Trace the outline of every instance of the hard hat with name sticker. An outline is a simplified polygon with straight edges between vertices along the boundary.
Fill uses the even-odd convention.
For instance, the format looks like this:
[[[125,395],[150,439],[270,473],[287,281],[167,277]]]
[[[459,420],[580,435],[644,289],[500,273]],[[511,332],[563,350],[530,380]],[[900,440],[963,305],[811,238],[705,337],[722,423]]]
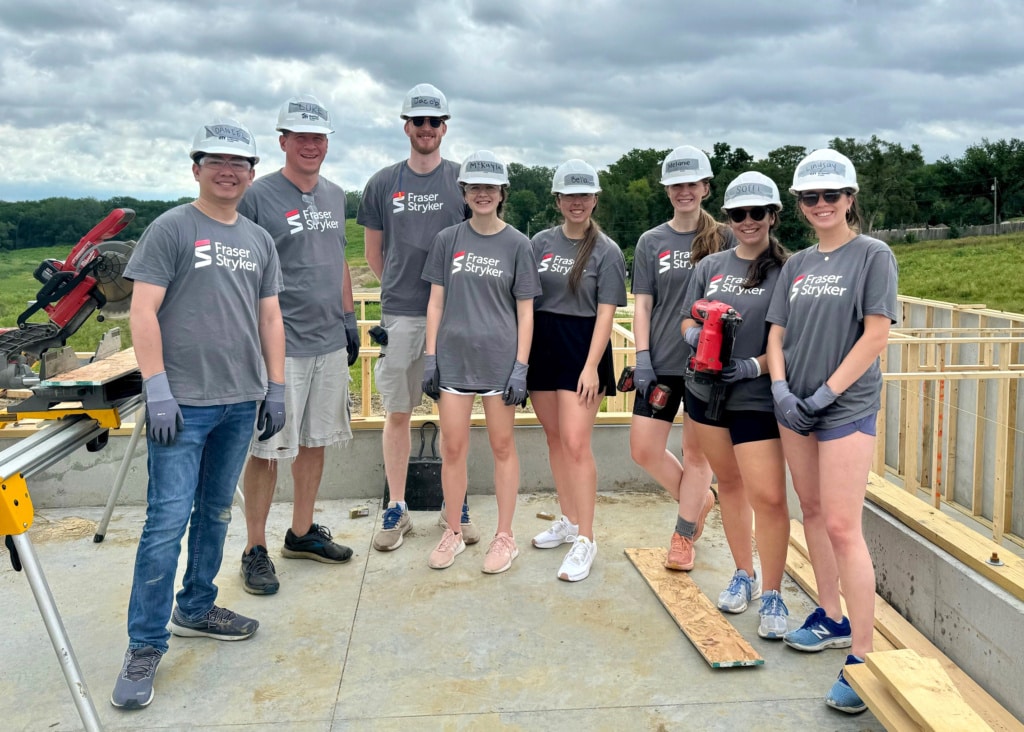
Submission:
[[[561,164],[556,170],[552,182],[552,193],[563,194],[595,194],[601,191],[598,174],[595,168],[584,161],[579,159],[571,159]]]
[[[790,192],[794,194],[809,190],[839,190],[848,189],[854,192],[859,191],[855,168],[848,157],[832,149],[819,149],[804,157],[798,164],[794,172],[793,182]]]
[[[227,118],[220,118],[203,126],[196,132],[190,152],[190,157],[195,160],[205,154],[220,154],[244,157],[252,160],[254,165],[259,162],[254,137],[248,129],[235,119]]]
[[[730,182],[725,192],[722,210],[726,211],[733,208],[759,206],[772,206],[779,210],[783,209],[778,188],[774,181],[769,177],[759,172],[751,171],[743,173]]]

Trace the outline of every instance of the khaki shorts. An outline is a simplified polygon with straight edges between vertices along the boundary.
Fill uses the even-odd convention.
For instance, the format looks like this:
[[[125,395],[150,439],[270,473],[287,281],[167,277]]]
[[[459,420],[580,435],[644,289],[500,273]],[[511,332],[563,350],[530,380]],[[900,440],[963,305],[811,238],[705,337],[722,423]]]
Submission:
[[[376,387],[382,398],[385,410],[390,413],[409,413],[422,402],[423,358],[425,346],[426,316],[401,316],[382,314],[381,325],[388,331],[388,345],[382,347],[374,369]]]
[[[255,457],[272,460],[295,458],[300,445],[306,447],[319,447],[348,442],[352,437],[350,422],[348,354],[345,348],[325,355],[309,357],[285,357],[285,390],[286,422],[283,430],[266,441],[258,441],[258,429],[249,448]]]

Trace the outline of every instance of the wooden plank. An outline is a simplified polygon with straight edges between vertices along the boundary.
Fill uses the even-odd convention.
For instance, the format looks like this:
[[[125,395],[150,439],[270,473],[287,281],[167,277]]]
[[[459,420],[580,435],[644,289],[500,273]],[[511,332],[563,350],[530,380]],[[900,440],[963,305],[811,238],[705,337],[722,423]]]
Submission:
[[[960,381],[948,381],[948,399],[947,452],[946,488],[944,496],[946,501],[953,501],[956,489],[956,463],[958,448],[957,436],[960,410],[959,405]],[[951,362],[958,363],[961,355],[961,347],[959,341],[954,341],[949,345]],[[959,328],[960,312],[955,310],[951,315],[951,323],[954,328]]]
[[[100,386],[137,370],[138,366],[133,348],[129,348],[107,358],[81,367],[41,382],[40,386],[45,387],[78,386]]]
[[[686,572],[675,572],[665,569],[664,564],[666,552],[665,548],[626,548],[625,553],[671,616],[712,668],[761,665],[765,662],[757,652],[722,615]]]
[[[936,659],[954,682],[962,696],[986,721],[993,729],[1002,732],[1024,732],[1024,726],[983,688],[883,599],[876,594],[875,603],[875,621],[874,650],[879,651],[904,648],[912,649],[923,656]],[[807,547],[802,524],[795,520],[791,522],[790,541],[790,554],[797,553],[803,561],[807,561]],[[878,641],[879,635],[885,640],[884,644]],[[791,562],[787,558],[787,572]],[[816,591],[810,595],[816,598]],[[810,579],[813,584],[813,574]]]
[[[869,653],[866,657],[866,664],[877,677],[888,687],[889,691],[911,717],[925,730],[951,732],[981,732],[992,729],[965,701],[952,682],[936,660],[923,657],[909,648],[881,653]]]
[[[844,677],[867,705],[876,718],[891,732],[915,732],[922,729],[892,695],[887,687],[871,670],[866,663],[844,666]]]

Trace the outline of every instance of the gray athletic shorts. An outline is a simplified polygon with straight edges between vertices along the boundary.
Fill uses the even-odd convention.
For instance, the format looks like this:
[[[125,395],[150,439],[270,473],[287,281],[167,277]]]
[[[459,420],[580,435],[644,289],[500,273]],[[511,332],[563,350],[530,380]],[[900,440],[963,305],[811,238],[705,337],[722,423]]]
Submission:
[[[409,413],[422,402],[423,356],[425,347],[426,317],[382,314],[381,325],[388,331],[388,345],[382,347],[374,369],[376,387],[382,398],[385,410],[390,413]]]
[[[306,447],[320,447],[347,442],[352,438],[350,422],[348,357],[346,348],[325,355],[309,357],[285,357],[285,385],[286,423],[282,430],[267,441],[258,441],[259,429],[254,435],[250,450],[255,457],[274,460],[295,458],[300,445]]]

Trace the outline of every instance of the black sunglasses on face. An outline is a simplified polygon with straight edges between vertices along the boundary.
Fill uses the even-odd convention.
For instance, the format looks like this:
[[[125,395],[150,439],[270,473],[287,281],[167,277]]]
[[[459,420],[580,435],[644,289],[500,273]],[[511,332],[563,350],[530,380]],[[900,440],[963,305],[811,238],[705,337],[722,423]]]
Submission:
[[[727,212],[733,223],[741,223],[746,220],[748,214],[753,221],[763,221],[768,212],[767,207],[761,206],[748,208],[741,208],[731,209]]]
[[[828,204],[833,204],[839,201],[845,191],[838,190],[816,192],[818,191],[809,191],[801,192],[798,197],[799,202],[807,207],[812,207],[818,204],[819,196]]]
[[[416,116],[418,117],[411,117],[410,119],[415,127],[420,127],[428,122],[432,128],[439,128],[444,121],[441,117],[436,117]]]

